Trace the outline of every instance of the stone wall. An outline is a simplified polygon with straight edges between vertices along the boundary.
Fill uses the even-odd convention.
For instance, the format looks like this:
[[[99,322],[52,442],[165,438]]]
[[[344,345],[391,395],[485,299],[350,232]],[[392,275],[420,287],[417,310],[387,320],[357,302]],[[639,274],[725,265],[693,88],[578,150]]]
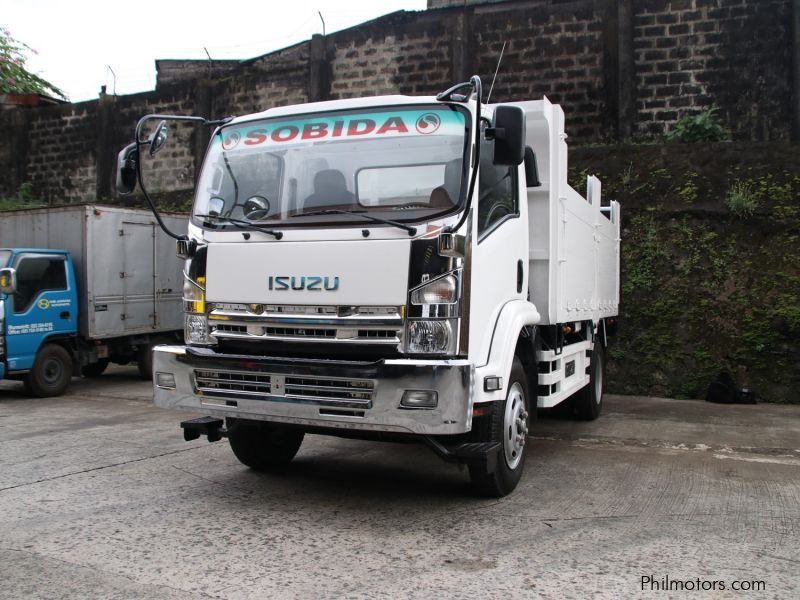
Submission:
[[[431,11],[397,12],[328,36],[315,36],[310,40],[248,61],[158,61],[159,81],[156,91],[64,106],[13,109],[0,113],[0,197],[14,195],[21,183],[31,183],[34,195],[53,203],[112,197],[111,180],[115,154],[132,136],[136,119],[149,112],[178,112],[213,117],[251,113],[286,104],[383,94],[433,94],[478,72],[488,93],[500,54],[504,55],[492,94],[492,102],[547,97],[563,105],[572,146],[658,136],[669,130],[680,116],[715,106],[737,140],[785,140],[800,137],[799,33],[792,27],[800,12],[800,0],[541,0],[482,2],[431,1]],[[163,191],[190,191],[208,139],[208,132],[179,129],[178,136],[191,142],[184,150],[172,144],[155,163],[154,177]]]
[[[684,111],[716,105],[720,108],[720,115],[740,137],[761,140],[790,138],[792,81],[790,76],[792,60],[791,4],[783,0],[634,0],[634,53],[637,123],[637,132],[658,135],[675,122]]]
[[[172,59],[155,60],[156,72],[156,88],[199,79],[224,76],[239,67],[242,61],[238,60],[194,60]]]
[[[622,206],[622,276],[619,329],[609,351],[608,380],[610,391],[669,397],[703,398],[709,383],[720,371],[728,370],[739,384],[754,389],[760,400],[800,403],[800,253],[794,251],[800,230],[800,155],[796,144],[781,142],[735,142],[714,144],[674,144],[595,146],[574,150],[570,156],[570,181],[575,188],[585,192],[586,174],[596,174],[602,180],[604,197],[618,199]],[[750,210],[740,210],[744,201]]]
[[[209,74],[205,61],[169,66],[155,91],[69,105],[0,111],[0,197],[14,195],[22,183],[32,183],[34,197],[54,203],[113,199],[112,182],[116,153],[131,140],[138,118],[147,113],[195,114],[211,118],[255,112],[282,105],[377,94],[433,94],[478,72],[488,93],[501,50],[504,58],[492,94],[492,102],[547,97],[564,105],[571,146],[570,169],[572,184],[581,189],[588,172],[600,175],[606,196],[622,201],[624,221],[622,309],[618,341],[612,346],[608,385],[619,392],[700,397],[716,372],[726,368],[765,399],[797,401],[800,352],[800,266],[794,249],[800,224],[800,154],[789,139],[800,140],[800,54],[800,0],[541,0],[482,3],[430,0],[443,8],[417,13],[398,12],[329,36],[313,39],[239,64],[226,73]],[[208,131],[184,125],[171,130],[171,143],[144,166],[150,185],[170,207],[187,205],[208,141]],[[680,116],[715,106],[738,142],[718,145],[617,145],[620,140],[658,139]],[[734,188],[753,198],[758,208],[750,216],[733,213],[725,202]]]

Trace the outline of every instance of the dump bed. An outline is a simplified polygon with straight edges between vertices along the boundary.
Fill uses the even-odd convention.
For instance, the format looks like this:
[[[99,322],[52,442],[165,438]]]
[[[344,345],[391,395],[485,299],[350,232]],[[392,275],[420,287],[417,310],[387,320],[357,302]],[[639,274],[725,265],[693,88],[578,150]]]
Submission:
[[[528,188],[529,224],[530,297],[542,316],[542,325],[599,319],[618,315],[620,271],[620,207],[616,201],[602,202],[600,181],[592,175],[587,178],[587,198],[583,197],[568,184],[567,144],[564,129],[564,114],[560,106],[545,100],[512,103],[522,108],[526,116],[526,142],[535,152],[541,187]]]
[[[150,211],[93,205],[70,206],[0,213],[0,247],[65,249],[71,253],[75,268],[80,308],[79,333],[86,338],[99,339],[183,329],[182,301],[182,262],[175,258],[175,243],[161,231]],[[188,217],[177,215],[164,215],[164,222],[174,231],[185,231]]]

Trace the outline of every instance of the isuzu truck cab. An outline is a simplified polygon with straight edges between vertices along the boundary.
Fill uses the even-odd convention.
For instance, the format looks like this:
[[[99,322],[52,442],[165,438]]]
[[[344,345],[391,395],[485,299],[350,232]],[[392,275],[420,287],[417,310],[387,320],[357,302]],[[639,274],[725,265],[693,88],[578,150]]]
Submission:
[[[381,96],[277,107],[257,114],[211,122],[198,117],[147,115],[137,125],[136,141],[119,154],[117,184],[122,193],[142,182],[140,154],[148,147],[152,155],[166,142],[170,118],[214,127],[198,183],[188,232],[176,236],[179,256],[184,259],[185,345],[157,346],[153,354],[155,404],[210,415],[182,422],[185,439],[227,437],[238,460],[255,469],[283,468],[296,455],[306,433],[424,442],[445,460],[467,464],[473,484],[482,495],[501,496],[512,492],[521,477],[537,409],[560,405],[580,419],[595,419],[602,408],[606,345],[618,312],[620,213],[617,202],[602,203],[599,180],[589,176],[586,199],[569,186],[563,110],[546,99],[485,106],[479,78],[475,77],[434,97]]]

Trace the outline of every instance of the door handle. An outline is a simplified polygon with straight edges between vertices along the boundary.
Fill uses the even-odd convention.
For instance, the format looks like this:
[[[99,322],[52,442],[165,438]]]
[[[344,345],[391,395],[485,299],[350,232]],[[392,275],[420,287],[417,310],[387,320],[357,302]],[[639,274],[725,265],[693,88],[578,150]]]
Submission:
[[[518,260],[517,267],[517,294],[522,292],[523,281],[524,277],[523,262],[522,260]]]
[[[60,313],[60,318],[64,320],[68,320],[70,317],[70,312],[68,311],[64,311]]]

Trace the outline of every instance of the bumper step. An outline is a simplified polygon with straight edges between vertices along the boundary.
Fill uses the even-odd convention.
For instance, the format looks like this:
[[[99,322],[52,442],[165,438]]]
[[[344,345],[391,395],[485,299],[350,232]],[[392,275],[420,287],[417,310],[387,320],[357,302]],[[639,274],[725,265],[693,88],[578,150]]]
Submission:
[[[209,416],[182,421],[180,425],[183,430],[184,440],[189,441],[195,440],[202,436],[207,436],[209,442],[215,442],[227,436],[227,431],[224,427],[223,419]]]

